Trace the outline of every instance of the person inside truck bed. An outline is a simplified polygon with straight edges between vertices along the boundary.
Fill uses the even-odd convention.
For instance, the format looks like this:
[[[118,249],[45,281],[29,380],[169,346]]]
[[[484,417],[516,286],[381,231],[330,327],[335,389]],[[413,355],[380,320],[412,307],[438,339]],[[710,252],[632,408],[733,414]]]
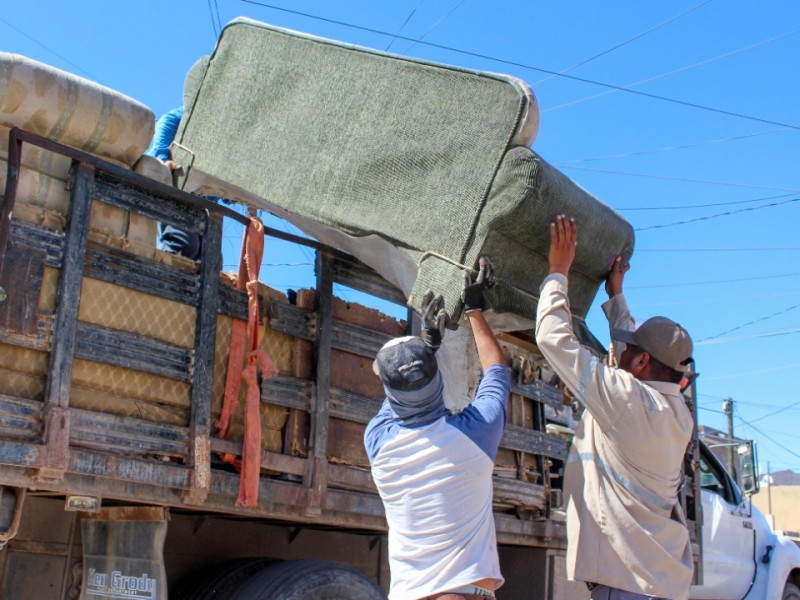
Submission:
[[[687,530],[677,496],[684,454],[692,433],[693,419],[678,386],[691,361],[693,344],[684,327],[664,317],[652,317],[636,328],[621,290],[627,264],[617,256],[605,285],[610,299],[602,306],[610,322],[612,340],[626,344],[617,367],[609,366],[578,342],[573,331],[568,296],[568,273],[575,257],[578,236],[576,222],[560,214],[551,226],[550,272],[541,285],[537,314],[536,341],[544,357],[585,409],[576,429],[565,472],[564,490],[567,504],[567,572],[570,579],[588,582],[593,600],[649,598],[687,599],[692,577],[692,554]]]
[[[173,172],[181,168],[172,158],[170,146],[175,137],[185,109],[181,106],[173,109],[162,115],[156,122],[153,140],[144,154],[158,159],[162,162]],[[201,243],[201,238],[199,234],[187,232],[168,224],[159,223],[159,243],[161,248],[169,252],[183,256],[192,260],[200,259]]]
[[[365,444],[375,482],[384,506],[389,529],[388,554],[391,576],[389,600],[472,600],[494,598],[494,592],[504,581],[500,571],[492,506],[492,475],[494,462],[506,420],[506,405],[510,390],[510,376],[506,358],[483,315],[483,291],[492,281],[491,264],[482,256],[477,278],[468,277],[463,298],[484,375],[472,403],[461,413],[452,415],[445,405],[446,390],[434,355],[444,333],[444,313],[440,310],[441,296],[433,300],[429,293],[424,300],[422,337],[400,337],[387,342],[376,355],[375,369],[384,384],[386,398],[380,410],[365,430]]]

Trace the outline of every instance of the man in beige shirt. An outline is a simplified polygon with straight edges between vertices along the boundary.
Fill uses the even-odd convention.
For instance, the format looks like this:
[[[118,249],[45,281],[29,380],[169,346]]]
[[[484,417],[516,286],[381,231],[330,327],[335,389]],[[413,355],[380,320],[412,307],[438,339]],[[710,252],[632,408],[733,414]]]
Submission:
[[[678,385],[691,360],[692,342],[684,328],[663,316],[647,320],[637,330],[621,291],[626,266],[618,256],[605,287],[611,299],[602,306],[610,322],[612,339],[627,344],[617,367],[607,365],[577,341],[572,328],[568,296],[568,273],[574,259],[578,225],[560,214],[551,226],[550,275],[541,283],[535,340],[547,361],[585,409],[574,436],[565,471],[564,489],[567,503],[567,570],[569,578],[590,583],[593,600],[622,600],[644,598],[665,598],[676,600],[688,598],[692,572],[691,548],[685,523],[677,498],[683,458],[693,427],[693,420]]]

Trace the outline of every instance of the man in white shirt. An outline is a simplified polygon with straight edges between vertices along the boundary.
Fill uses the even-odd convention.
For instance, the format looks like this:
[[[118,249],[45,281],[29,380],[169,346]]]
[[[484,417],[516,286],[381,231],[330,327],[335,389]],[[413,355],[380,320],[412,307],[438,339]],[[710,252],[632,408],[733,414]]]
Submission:
[[[390,600],[487,600],[504,581],[500,571],[492,506],[492,475],[495,457],[505,425],[510,382],[506,358],[482,314],[484,288],[491,283],[491,264],[482,257],[478,276],[466,286],[463,299],[484,374],[472,404],[455,416],[445,407],[444,386],[434,354],[444,329],[432,323],[430,305],[423,316],[425,327],[422,336],[392,339],[376,354],[376,370],[385,385],[386,401],[365,430],[365,442],[374,480],[383,502],[389,527]]]
[[[692,341],[685,329],[665,317],[650,318],[636,330],[621,289],[627,265],[617,256],[605,287],[611,299],[602,306],[611,324],[611,339],[627,344],[617,367],[609,366],[577,342],[573,331],[568,296],[568,273],[575,256],[578,229],[574,220],[559,215],[551,226],[550,273],[541,284],[537,318],[536,341],[546,360],[585,409],[575,433],[566,466],[564,488],[567,504],[568,551],[567,556],[568,578],[589,583],[593,600],[622,600],[646,598],[687,599],[692,575],[692,558],[688,534],[677,496],[684,454],[693,429],[693,419],[680,391],[680,382],[691,361]]]

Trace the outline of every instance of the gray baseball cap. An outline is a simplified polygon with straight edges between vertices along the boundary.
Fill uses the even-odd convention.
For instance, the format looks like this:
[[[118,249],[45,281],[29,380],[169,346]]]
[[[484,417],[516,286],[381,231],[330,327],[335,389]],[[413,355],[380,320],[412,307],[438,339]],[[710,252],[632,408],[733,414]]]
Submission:
[[[679,372],[687,372],[692,359],[693,347],[693,342],[687,331],[679,324],[665,317],[658,316],[648,319],[633,331],[621,329],[611,329],[610,335],[613,340],[622,342],[628,345],[637,346],[665,365]]]
[[[379,351],[373,364],[373,370],[381,379],[386,386],[394,390],[407,391],[421,388],[432,381],[438,370],[438,365],[434,354],[418,336],[407,336],[390,340]]]

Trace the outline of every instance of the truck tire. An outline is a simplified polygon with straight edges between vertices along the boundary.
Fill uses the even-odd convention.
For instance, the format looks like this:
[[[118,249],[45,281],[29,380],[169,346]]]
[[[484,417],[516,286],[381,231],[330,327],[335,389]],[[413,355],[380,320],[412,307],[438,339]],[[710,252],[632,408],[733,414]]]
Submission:
[[[195,569],[180,580],[169,596],[171,600],[230,600],[233,594],[251,577],[262,571],[276,561],[260,558],[245,558],[225,562],[214,566]]]
[[[787,582],[783,591],[782,600],[800,600],[800,588],[793,583]]]
[[[386,596],[378,586],[356,569],[338,562],[323,560],[290,560],[270,566],[251,578],[232,596],[230,600],[385,600]]]

